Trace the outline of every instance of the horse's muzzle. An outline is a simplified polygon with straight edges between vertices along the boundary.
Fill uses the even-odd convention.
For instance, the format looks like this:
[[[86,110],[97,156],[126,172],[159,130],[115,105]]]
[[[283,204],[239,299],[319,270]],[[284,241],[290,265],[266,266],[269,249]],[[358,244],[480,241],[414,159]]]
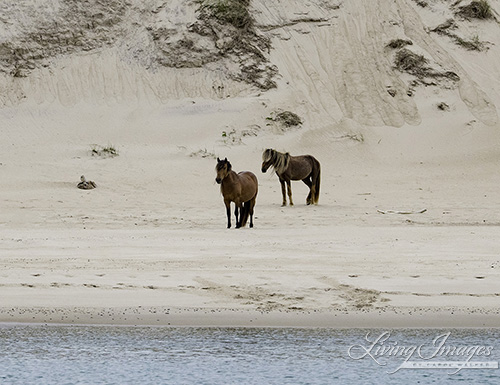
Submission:
[[[222,181],[220,178],[216,178],[215,180],[217,184],[221,184],[221,180]]]

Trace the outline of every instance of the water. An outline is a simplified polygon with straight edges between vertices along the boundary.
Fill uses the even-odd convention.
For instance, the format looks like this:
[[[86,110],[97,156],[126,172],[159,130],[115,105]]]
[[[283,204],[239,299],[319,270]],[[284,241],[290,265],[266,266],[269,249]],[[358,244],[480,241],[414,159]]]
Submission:
[[[386,373],[396,369],[404,360],[404,356],[390,356],[374,349],[382,345],[410,349],[413,345],[423,345],[423,356],[429,358],[434,350],[433,340],[441,336],[435,343],[462,349],[454,353],[475,353],[470,361],[500,362],[500,329],[463,329],[455,330],[417,329],[381,330],[347,329],[207,328],[112,327],[104,326],[16,326],[2,325],[0,329],[0,384],[142,384],[365,384],[376,383],[395,384],[408,383],[435,384],[475,383],[500,384],[500,369],[463,369],[455,374],[448,374],[457,369],[402,369],[393,374]],[[383,367],[369,357],[359,358],[370,345],[365,338],[368,331],[370,340],[388,337],[384,342],[380,342],[370,351]],[[425,360],[431,362],[447,359],[464,361],[464,356],[448,356]]]

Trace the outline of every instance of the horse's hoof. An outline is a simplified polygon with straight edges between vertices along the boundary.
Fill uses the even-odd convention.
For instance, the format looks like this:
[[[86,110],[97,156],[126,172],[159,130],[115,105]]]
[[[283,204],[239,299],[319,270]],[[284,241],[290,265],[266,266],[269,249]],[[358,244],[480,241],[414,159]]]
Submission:
[[[251,225],[248,227],[253,228],[253,224],[249,224]]]

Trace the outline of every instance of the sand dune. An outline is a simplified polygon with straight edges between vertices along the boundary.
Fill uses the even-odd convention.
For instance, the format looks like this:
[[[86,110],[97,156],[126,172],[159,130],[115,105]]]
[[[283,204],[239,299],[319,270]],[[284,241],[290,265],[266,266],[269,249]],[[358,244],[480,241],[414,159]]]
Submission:
[[[500,192],[498,107],[500,100],[498,73],[500,35],[497,21],[465,21],[454,14],[448,2],[434,0],[424,9],[411,0],[328,2],[318,0],[277,2],[252,1],[250,9],[258,36],[269,39],[272,49],[262,55],[263,74],[276,65],[276,88],[265,90],[253,83],[240,80],[242,64],[234,54],[217,57],[217,42],[195,38],[196,3],[172,1],[113,2],[112,23],[89,31],[79,23],[84,41],[53,52],[64,41],[61,30],[38,31],[37,44],[53,35],[54,46],[44,47],[47,57],[23,59],[34,49],[27,41],[38,25],[52,29],[69,2],[52,0],[49,5],[35,0],[28,3],[2,2],[0,20],[0,176],[0,321],[132,324],[205,325],[368,326],[498,326]],[[300,182],[292,183],[295,207],[281,207],[280,187],[276,175],[260,173],[261,150],[271,147],[294,154],[312,153],[322,163],[322,182],[319,206],[305,206],[307,188]],[[250,170],[260,178],[254,229],[225,230],[225,213],[214,171],[216,156],[227,157],[236,171]],[[411,39],[411,50],[426,57],[433,71],[454,72],[459,78],[417,78],[394,68],[395,51],[386,46],[393,39]],[[452,17],[464,39],[477,34],[489,49],[479,52],[466,50],[448,37],[429,31]],[[272,119],[282,110],[296,112],[303,120],[302,126],[287,128]],[[92,156],[92,144],[116,147],[117,157]],[[97,189],[86,191],[76,188],[82,174],[97,183]],[[189,39],[205,46],[205,50],[189,52],[176,43]],[[183,65],[167,65],[176,52]],[[171,31],[155,41],[152,36],[159,31]],[[494,11],[500,11],[498,1],[490,1]]]

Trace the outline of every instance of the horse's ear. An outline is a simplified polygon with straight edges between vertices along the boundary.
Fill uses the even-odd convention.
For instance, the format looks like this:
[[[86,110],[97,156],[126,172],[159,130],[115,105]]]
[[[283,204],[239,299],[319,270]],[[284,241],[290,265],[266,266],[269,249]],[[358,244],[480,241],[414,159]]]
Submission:
[[[220,160],[218,156],[217,158],[217,162],[220,162]]]
[[[227,162],[227,157],[223,160]]]

